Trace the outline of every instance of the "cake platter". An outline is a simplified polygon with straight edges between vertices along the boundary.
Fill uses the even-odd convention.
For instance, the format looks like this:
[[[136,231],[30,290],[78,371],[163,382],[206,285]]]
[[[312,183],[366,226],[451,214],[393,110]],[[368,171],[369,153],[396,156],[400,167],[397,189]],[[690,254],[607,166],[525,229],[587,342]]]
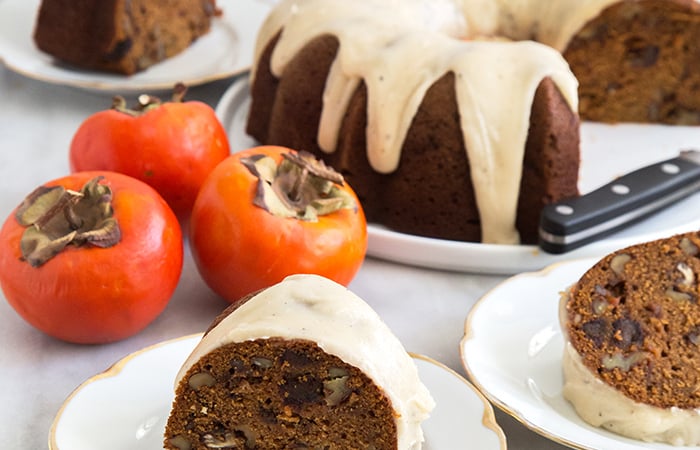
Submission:
[[[487,274],[511,274],[542,269],[554,263],[566,260],[602,256],[617,249],[636,243],[700,228],[700,193],[696,193],[642,221],[610,236],[568,253],[556,255],[546,253],[534,245],[500,245],[463,242],[429,238],[399,233],[375,224],[368,224],[368,255],[386,260],[428,268]],[[581,193],[586,193],[628,172],[655,162],[677,156],[680,149],[700,148],[700,127],[627,124],[613,125],[582,123],[582,150],[579,189]],[[242,75],[236,79],[223,95],[215,110],[228,133],[232,150],[239,151],[259,144],[244,132],[250,101],[248,76]]]
[[[0,0],[0,60],[10,69],[31,78],[54,84],[65,85],[93,91],[105,91],[111,93],[123,93],[136,91],[140,93],[171,89],[178,80],[190,86],[230,77],[242,72],[250,67],[258,28],[270,10],[272,0],[219,0],[218,4],[223,12],[222,16],[213,20],[211,31],[181,53],[139,73],[129,76],[81,70],[57,62],[50,56],[42,52],[35,46],[32,36],[40,0]]]
[[[657,443],[647,443],[623,437],[602,429],[590,426],[580,419],[571,405],[562,396],[563,381],[561,363],[564,342],[558,319],[559,293],[575,282],[598,258],[585,258],[555,264],[541,271],[524,273],[510,278],[496,287],[479,300],[471,310],[466,320],[464,337],[460,345],[462,361],[469,378],[492,403],[534,431],[556,442],[577,449],[602,450],[637,450],[641,449],[674,450],[698,447],[678,447]]]
[[[126,356],[106,371],[87,380],[72,393],[58,411],[49,434],[49,450],[122,450],[126,448],[137,450],[154,450],[162,448],[162,438],[173,397],[173,383],[180,366],[201,338],[201,333],[159,343]],[[423,427],[426,439],[424,450],[437,450],[449,448],[473,446],[483,450],[506,450],[505,436],[495,420],[493,409],[483,396],[461,376],[438,362],[421,355],[412,355],[422,379],[435,399],[437,406]]]

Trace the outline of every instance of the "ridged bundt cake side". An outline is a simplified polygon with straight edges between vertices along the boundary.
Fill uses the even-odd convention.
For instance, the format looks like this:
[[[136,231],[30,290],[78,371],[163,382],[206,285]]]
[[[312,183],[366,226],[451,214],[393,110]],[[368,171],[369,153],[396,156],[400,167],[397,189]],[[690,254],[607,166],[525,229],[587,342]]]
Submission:
[[[506,42],[495,40],[467,42],[457,38],[465,30],[456,2],[424,2],[415,0],[396,6],[401,14],[382,14],[391,6],[383,2],[366,1],[350,5],[342,2],[282,2],[272,13],[260,32],[252,88],[252,103],[247,130],[257,141],[306,149],[322,157],[344,175],[357,192],[370,220],[407,233],[450,239],[494,243],[535,242],[540,210],[544,204],[577,195],[579,133],[576,111],[576,81],[559,53],[535,42]],[[431,13],[429,20],[417,14],[424,9]]]

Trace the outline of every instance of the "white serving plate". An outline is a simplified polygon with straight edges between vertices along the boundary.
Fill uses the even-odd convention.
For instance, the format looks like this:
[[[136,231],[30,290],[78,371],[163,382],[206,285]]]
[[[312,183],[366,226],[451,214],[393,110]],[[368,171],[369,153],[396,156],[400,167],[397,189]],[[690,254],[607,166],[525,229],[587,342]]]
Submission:
[[[258,29],[271,7],[271,2],[262,0],[219,0],[218,4],[224,15],[213,20],[211,31],[181,53],[134,75],[129,76],[81,70],[57,62],[50,56],[40,51],[33,42],[33,33],[40,0],[0,0],[0,60],[10,69],[31,78],[54,84],[65,85],[88,90],[121,93],[136,91],[143,93],[170,89],[179,81],[191,86],[233,76],[248,69],[252,62],[254,45]]]
[[[536,432],[556,442],[576,449],[599,450],[678,450],[698,447],[678,447],[657,443],[647,443],[623,437],[600,428],[592,427],[579,418],[572,406],[562,396],[563,378],[561,364],[564,343],[558,317],[560,293],[579,279],[582,274],[596,262],[595,257],[556,264],[540,272],[516,275],[499,285],[480,299],[469,313],[465,326],[465,335],[460,345],[463,364],[470,379],[492,403]]]
[[[87,380],[70,395],[57,413],[49,434],[49,450],[154,450],[162,448],[164,429],[172,402],[174,379],[181,365],[201,338],[201,333],[160,343],[128,355],[106,371]],[[426,356],[412,355],[419,371],[419,375],[433,396],[437,405],[431,416],[423,425],[426,441],[425,450],[442,450],[450,448],[477,448],[481,450],[506,450],[504,433],[495,421],[493,409],[483,396],[460,375]]]
[[[558,261],[603,255],[628,245],[700,228],[700,192],[680,201],[651,217],[604,239],[562,255],[547,254],[534,245],[503,245],[472,243],[422,237],[395,232],[375,224],[368,224],[368,254],[382,259],[429,268],[477,273],[508,274],[541,269]],[[609,125],[583,122],[581,131],[582,153],[579,188],[583,194],[611,181],[618,176],[651,163],[677,156],[680,149],[700,148],[700,127],[625,124],[621,125]],[[235,81],[222,97],[216,109],[219,117],[228,132],[232,151],[238,151],[259,144],[244,132],[250,101],[248,78],[243,75]]]

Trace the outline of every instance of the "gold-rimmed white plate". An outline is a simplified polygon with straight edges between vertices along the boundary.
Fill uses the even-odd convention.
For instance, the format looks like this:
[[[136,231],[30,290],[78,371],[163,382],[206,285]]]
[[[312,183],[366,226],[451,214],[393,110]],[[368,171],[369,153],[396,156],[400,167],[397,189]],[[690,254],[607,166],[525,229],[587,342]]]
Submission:
[[[106,371],[87,380],[71,393],[56,415],[48,437],[50,450],[154,450],[162,448],[163,433],[173,398],[174,379],[181,365],[201,338],[201,333],[156,344],[127,356]],[[428,357],[412,354],[421,378],[435,399],[437,406],[423,427],[426,439],[425,450],[442,450],[450,448],[477,448],[481,450],[506,450],[504,433],[495,421],[493,409],[483,396],[459,374]]]
[[[429,238],[396,232],[372,223],[368,224],[368,255],[396,262],[435,269],[488,274],[511,274],[542,269],[554,263],[567,260],[602,256],[614,250],[633,244],[700,228],[700,192],[680,201],[651,217],[604,239],[562,255],[547,254],[534,245],[500,245],[463,242]],[[579,183],[579,191],[586,193],[613,180],[617,176],[660,160],[677,156],[681,149],[700,148],[700,127],[627,124],[609,125],[583,122],[581,130],[582,160]],[[244,132],[251,97],[247,77],[237,78],[222,97],[216,109],[218,115],[228,133],[232,151],[238,151],[259,144]]]
[[[210,32],[196,41],[186,50],[139,73],[129,76],[82,70],[57,62],[50,56],[40,51],[33,42],[33,33],[40,0],[0,0],[0,60],[9,68],[30,78],[54,84],[65,85],[87,90],[114,93],[138,92],[145,93],[170,89],[179,81],[192,86],[234,76],[248,69],[251,65],[258,28],[270,10],[270,0],[219,0],[218,4],[224,15],[213,20]]]
[[[468,315],[465,326],[465,335],[460,345],[463,363],[470,380],[495,405],[534,431],[556,442],[576,449],[597,450],[678,450],[698,447],[676,447],[664,444],[643,442],[623,437],[602,429],[590,426],[578,417],[574,409],[562,396],[563,381],[561,360],[564,344],[558,318],[560,293],[579,279],[582,274],[596,262],[595,257],[568,262],[559,263],[541,271],[517,275],[497,286],[478,301]]]

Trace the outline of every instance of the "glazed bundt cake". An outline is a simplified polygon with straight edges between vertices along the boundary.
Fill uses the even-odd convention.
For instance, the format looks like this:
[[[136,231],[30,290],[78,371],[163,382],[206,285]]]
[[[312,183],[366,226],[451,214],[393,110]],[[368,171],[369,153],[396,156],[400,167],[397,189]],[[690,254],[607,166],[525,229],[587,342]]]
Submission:
[[[606,256],[585,273],[561,299],[561,321],[566,341],[563,362],[565,384],[562,392],[583,419],[591,424],[636,439],[692,446],[700,446],[700,292],[700,234],[695,232],[632,246]]]
[[[579,137],[577,74],[581,82],[581,116],[591,120],[642,120],[637,110],[644,110],[646,120],[689,122],[700,108],[688,93],[698,86],[699,71],[693,69],[700,44],[696,37],[698,3],[684,0],[560,0],[549,2],[530,0],[408,0],[400,1],[284,0],[275,7],[259,33],[252,74],[252,102],[246,131],[259,142],[309,150],[343,173],[359,195],[369,220],[406,233],[449,239],[493,243],[536,242],[540,210],[546,204],[578,195]],[[667,80],[676,76],[676,84],[649,89],[650,80]],[[646,31],[653,21],[666,33],[660,38]],[[674,95],[682,84],[687,99]]]
[[[182,367],[176,379],[176,395],[165,431],[164,444],[167,449],[188,450],[225,448],[292,449],[306,448],[336,450],[356,449],[397,450],[420,449],[424,440],[421,425],[434,406],[433,399],[419,379],[415,365],[398,340],[368,305],[341,285],[316,275],[294,275],[227,308],[214,322]]]
[[[126,74],[133,74],[181,52],[210,30],[212,17],[218,14],[215,0],[42,0],[38,13],[34,33],[34,40],[39,49],[62,61],[80,68]]]

